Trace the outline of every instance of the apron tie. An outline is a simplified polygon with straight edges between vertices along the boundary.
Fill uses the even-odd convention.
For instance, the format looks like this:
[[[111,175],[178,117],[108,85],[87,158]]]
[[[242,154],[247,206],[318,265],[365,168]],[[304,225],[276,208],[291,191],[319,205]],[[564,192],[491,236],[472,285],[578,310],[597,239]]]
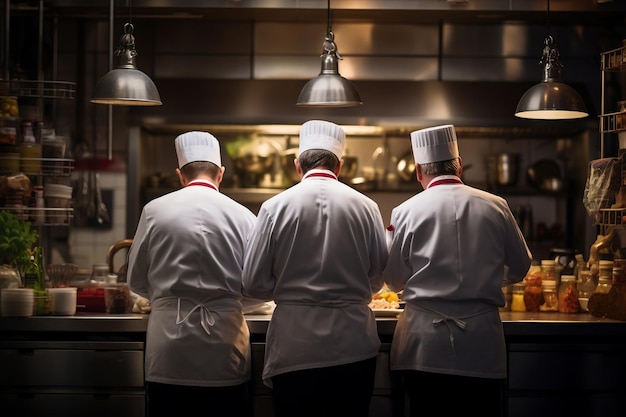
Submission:
[[[446,316],[441,316],[433,319],[433,325],[436,327],[442,323],[445,323],[448,329],[449,334],[449,338],[452,350],[454,355],[456,354],[454,343],[454,335],[451,326],[451,322],[462,330],[464,330],[466,326],[466,322],[454,317]]]
[[[433,309],[428,308],[421,305],[411,304],[419,310],[432,313],[437,316],[432,321],[434,328],[442,324],[442,323],[446,325],[448,329],[451,348],[454,355],[456,355],[455,347],[454,342],[454,338],[453,329],[451,324],[456,325],[459,329],[464,330],[466,326],[466,322],[460,318],[451,316],[448,315]],[[466,319],[471,318],[485,313],[491,310],[484,310],[465,316],[461,318]]]
[[[182,319],[180,318],[181,304],[181,297],[178,298],[177,313],[176,324],[179,325],[184,323],[190,316],[193,313],[200,308],[200,322],[202,327],[207,334],[211,335],[210,327],[211,327],[215,324],[215,320],[210,310],[205,305],[201,304],[196,304]]]

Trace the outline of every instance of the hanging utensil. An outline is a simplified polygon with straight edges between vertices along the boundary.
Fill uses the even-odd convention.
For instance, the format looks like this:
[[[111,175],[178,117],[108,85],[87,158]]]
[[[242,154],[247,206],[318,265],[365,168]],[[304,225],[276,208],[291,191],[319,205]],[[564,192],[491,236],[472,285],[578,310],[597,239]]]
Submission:
[[[99,225],[108,224],[110,221],[108,210],[105,204],[102,199],[101,187],[100,182],[99,174],[95,172],[96,199],[96,210],[97,216],[96,218]]]

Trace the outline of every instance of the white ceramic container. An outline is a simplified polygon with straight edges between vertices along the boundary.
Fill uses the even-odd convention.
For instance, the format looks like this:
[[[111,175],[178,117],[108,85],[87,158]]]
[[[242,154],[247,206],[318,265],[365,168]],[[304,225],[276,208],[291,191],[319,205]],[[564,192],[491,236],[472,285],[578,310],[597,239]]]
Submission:
[[[57,288],[48,288],[47,290],[50,301],[50,313],[53,315],[60,315],[71,316],[76,313],[77,299],[77,287],[59,287]]]
[[[0,312],[2,316],[24,317],[33,316],[34,298],[34,292],[32,288],[2,288],[0,296]]]

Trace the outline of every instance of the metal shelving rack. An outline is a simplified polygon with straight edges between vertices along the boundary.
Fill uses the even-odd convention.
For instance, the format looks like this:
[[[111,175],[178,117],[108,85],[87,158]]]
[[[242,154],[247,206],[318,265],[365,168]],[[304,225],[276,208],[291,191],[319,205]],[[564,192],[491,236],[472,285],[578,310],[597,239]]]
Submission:
[[[601,110],[599,126],[601,145],[601,158],[605,158],[605,134],[616,134],[622,132],[626,132],[626,111],[610,112],[606,113],[606,103],[605,90],[607,73],[615,73],[626,72],[626,38],[622,43],[621,47],[601,53]],[[594,217],[594,223],[599,226],[601,234],[606,234],[610,228],[623,225],[623,219],[626,214],[626,209],[622,208],[602,208]],[[621,185],[626,185],[626,174],[624,168],[623,155],[617,156],[622,160],[621,181]]]

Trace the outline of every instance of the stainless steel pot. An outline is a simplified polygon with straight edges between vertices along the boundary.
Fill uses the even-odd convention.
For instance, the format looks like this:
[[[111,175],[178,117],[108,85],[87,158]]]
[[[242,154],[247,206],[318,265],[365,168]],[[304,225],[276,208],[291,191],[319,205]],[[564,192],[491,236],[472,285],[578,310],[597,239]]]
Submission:
[[[520,154],[514,153],[500,153],[496,154],[488,155],[486,159],[487,175],[487,183],[493,185],[501,185],[505,186],[516,185],[519,177]]]

